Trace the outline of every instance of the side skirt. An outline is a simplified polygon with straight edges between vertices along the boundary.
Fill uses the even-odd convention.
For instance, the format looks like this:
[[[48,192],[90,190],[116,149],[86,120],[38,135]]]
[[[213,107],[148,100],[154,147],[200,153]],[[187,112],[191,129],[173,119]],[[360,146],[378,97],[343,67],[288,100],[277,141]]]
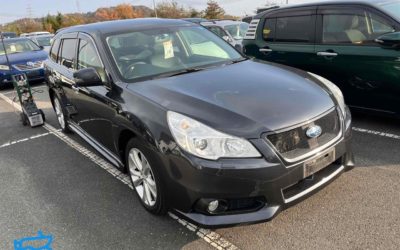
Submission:
[[[69,128],[83,139],[94,148],[104,157],[119,169],[123,169],[124,165],[121,161],[118,156],[117,156],[109,150],[102,145],[100,144],[92,137],[84,131],[76,124],[73,122],[69,121],[68,124]]]

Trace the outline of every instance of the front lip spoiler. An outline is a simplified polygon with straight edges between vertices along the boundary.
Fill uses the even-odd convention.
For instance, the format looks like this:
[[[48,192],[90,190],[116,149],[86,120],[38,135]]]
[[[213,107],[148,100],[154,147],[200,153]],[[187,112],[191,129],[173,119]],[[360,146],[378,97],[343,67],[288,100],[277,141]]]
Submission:
[[[206,228],[216,228],[227,227],[240,224],[241,225],[257,223],[269,221],[273,219],[282,209],[281,206],[273,206],[269,207],[265,206],[264,207],[255,212],[239,214],[218,215],[214,215],[210,216],[198,213],[185,213],[178,210],[173,210],[176,214],[185,218],[194,223],[202,226]]]
[[[295,204],[321,189],[333,181],[343,173],[353,167],[350,163],[349,167],[345,164],[342,164],[337,170],[309,188],[294,196],[288,199],[283,199],[283,204],[268,206],[268,204],[262,208],[254,212],[248,213],[220,215],[208,215],[197,213],[187,213],[177,210],[172,211],[178,215],[194,223],[206,228],[217,228],[258,223],[266,222],[271,220],[283,210],[288,207]]]

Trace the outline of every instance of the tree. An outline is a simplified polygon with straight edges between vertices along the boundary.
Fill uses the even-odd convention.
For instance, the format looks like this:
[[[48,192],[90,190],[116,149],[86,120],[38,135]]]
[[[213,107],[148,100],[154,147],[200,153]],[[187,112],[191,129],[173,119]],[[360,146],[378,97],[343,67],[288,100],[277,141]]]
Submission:
[[[157,7],[157,11],[158,17],[165,18],[174,18],[176,19],[181,18],[188,17],[190,16],[189,11],[184,8],[183,6],[179,6],[177,2],[173,1],[172,2],[168,2],[164,1],[164,2],[158,4]]]
[[[205,16],[204,17],[208,19],[219,19],[223,18],[225,14],[225,10],[221,7],[219,5],[216,1],[212,0],[209,0],[207,3],[207,7],[204,12],[205,12]]]

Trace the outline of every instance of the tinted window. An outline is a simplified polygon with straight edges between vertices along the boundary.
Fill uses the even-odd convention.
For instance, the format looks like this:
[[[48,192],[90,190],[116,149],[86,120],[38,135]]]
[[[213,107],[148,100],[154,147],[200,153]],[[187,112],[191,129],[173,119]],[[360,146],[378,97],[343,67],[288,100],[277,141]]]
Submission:
[[[105,79],[105,74],[104,69],[95,47],[92,43],[81,39],[79,43],[79,51],[77,65],[77,70],[90,67],[95,68],[103,80]]]
[[[60,44],[60,39],[56,39],[53,44],[53,45],[51,49],[50,56],[52,60],[56,62],[57,60],[58,53]]]
[[[222,28],[221,28],[217,26],[207,26],[209,27],[205,27],[217,35],[222,38],[222,37],[227,35]]]
[[[59,63],[64,66],[70,69],[73,69],[74,67],[75,56],[76,48],[76,39],[63,39],[61,54],[59,59]]]
[[[275,37],[275,33],[276,19],[266,19],[263,30],[263,36],[264,40],[269,41],[273,41]]]
[[[283,42],[310,42],[313,32],[314,28],[314,24],[312,22],[312,15],[306,16],[281,17],[276,19],[276,41]]]
[[[242,40],[246,33],[248,29],[249,25],[246,23],[239,23],[241,24],[228,25],[224,27],[227,32],[236,40]]]
[[[372,44],[377,37],[385,33],[394,31],[392,26],[382,18],[374,14],[365,11],[352,14],[331,14],[323,16],[323,34],[322,41],[323,43],[338,44],[356,44],[360,45],[365,44]]]

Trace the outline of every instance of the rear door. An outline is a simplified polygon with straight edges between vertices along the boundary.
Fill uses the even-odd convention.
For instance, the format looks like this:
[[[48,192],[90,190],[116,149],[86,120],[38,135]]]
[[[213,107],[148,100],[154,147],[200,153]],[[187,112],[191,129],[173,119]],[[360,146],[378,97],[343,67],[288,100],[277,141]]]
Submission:
[[[258,48],[259,50],[257,58],[296,67],[301,69],[308,70],[312,62],[316,60],[315,50],[314,45],[315,41],[316,13],[316,7],[309,7],[305,8],[298,8],[281,11],[277,11],[267,15],[264,22],[258,24],[263,26],[262,31],[262,38],[260,41],[260,34],[258,34]]]
[[[66,99],[67,100],[63,100],[64,105],[68,105],[74,111],[70,118],[74,123],[79,123],[82,117],[79,111],[75,112],[77,106],[75,82],[73,76],[73,74],[76,69],[77,38],[78,33],[68,33],[61,37],[59,53],[57,59],[57,66],[53,69],[54,77],[59,84],[61,85],[63,93]]]
[[[391,112],[400,111],[399,103],[400,89],[400,69],[399,65],[400,51],[382,47],[373,41],[381,35],[398,29],[398,25],[391,19],[373,8],[359,5],[349,6],[343,6],[326,5],[318,8],[317,43],[314,51],[318,56],[316,63],[310,71],[324,76],[339,86],[345,95],[346,102],[350,105],[374,110]]]

